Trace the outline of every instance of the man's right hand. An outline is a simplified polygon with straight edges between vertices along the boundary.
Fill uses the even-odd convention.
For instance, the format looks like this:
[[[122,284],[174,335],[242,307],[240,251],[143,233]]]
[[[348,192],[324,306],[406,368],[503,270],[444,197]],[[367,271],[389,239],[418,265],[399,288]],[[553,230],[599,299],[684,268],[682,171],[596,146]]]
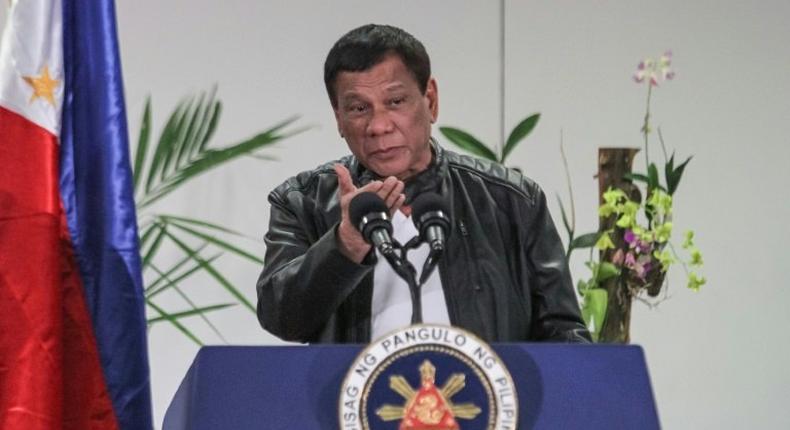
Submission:
[[[341,210],[341,220],[338,230],[338,246],[341,252],[351,260],[360,264],[372,247],[366,242],[357,228],[350,220],[349,209],[350,202],[359,192],[373,192],[379,195],[385,202],[390,211],[390,215],[394,214],[403,204],[405,200],[405,193],[403,195],[404,183],[396,178],[391,176],[383,180],[372,181],[359,189],[354,185],[349,172],[346,167],[340,164],[335,164],[334,168],[338,178],[338,188]]]

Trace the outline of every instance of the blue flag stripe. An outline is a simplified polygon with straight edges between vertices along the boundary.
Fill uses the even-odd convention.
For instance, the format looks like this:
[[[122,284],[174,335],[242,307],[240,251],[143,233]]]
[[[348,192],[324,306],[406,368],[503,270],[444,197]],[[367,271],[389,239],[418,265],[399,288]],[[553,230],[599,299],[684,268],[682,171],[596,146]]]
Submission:
[[[65,92],[62,123],[60,186],[70,232],[78,261],[105,378],[121,430],[152,428],[151,401],[141,269],[121,70],[115,19],[115,8],[112,0],[98,0],[87,2],[63,0]]]

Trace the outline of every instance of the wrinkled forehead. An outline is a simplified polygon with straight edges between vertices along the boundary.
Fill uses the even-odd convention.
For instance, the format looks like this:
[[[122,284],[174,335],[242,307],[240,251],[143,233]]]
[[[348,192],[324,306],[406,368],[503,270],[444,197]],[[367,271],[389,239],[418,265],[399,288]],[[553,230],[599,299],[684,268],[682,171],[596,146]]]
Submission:
[[[382,93],[392,93],[411,90],[420,90],[415,78],[398,56],[392,55],[385,58],[374,66],[363,71],[343,71],[338,74],[334,84],[334,89],[339,100],[356,94],[373,92]]]

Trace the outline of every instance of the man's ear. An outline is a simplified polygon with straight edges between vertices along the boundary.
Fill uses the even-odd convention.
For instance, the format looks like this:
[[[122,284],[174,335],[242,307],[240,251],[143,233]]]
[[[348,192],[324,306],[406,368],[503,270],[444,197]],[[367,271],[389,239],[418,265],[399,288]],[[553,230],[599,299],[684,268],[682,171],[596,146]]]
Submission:
[[[439,105],[438,98],[438,87],[435,78],[431,77],[427,84],[426,89],[425,96],[428,102],[428,107],[430,111],[431,115],[431,123],[435,123],[438,117],[438,109]]]

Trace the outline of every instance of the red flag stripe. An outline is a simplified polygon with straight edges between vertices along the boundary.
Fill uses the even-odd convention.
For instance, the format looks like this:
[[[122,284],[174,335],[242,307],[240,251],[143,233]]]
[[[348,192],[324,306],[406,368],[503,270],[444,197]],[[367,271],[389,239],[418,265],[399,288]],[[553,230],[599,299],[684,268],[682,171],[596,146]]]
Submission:
[[[0,428],[33,430],[57,428],[80,429],[115,429],[117,425],[101,371],[97,350],[58,192],[58,143],[55,136],[19,115],[0,107],[0,334]]]

